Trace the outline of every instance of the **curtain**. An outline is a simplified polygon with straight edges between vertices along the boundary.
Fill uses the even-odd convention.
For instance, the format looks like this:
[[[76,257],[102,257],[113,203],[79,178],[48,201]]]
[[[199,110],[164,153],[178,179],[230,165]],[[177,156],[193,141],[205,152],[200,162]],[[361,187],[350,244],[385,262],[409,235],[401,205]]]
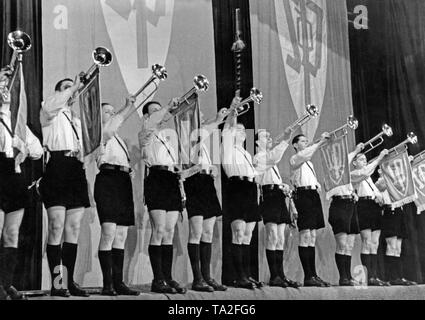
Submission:
[[[24,54],[23,62],[28,106],[28,126],[38,138],[41,138],[41,129],[39,121],[39,113],[42,96],[42,55],[41,22],[41,0],[3,0],[0,4],[0,24],[2,28],[0,35],[0,67],[9,64],[12,53],[12,49],[7,45],[7,36],[9,32],[19,29],[27,33],[32,38],[32,48]],[[33,188],[30,207],[26,208],[22,225],[20,230],[18,262],[14,279],[14,285],[20,290],[41,289],[41,256],[42,214],[41,205]],[[42,166],[41,160],[37,161],[26,160],[23,171],[27,178],[28,185],[41,176]]]
[[[425,37],[425,22],[423,18],[425,11],[425,3],[420,0],[347,0],[348,11],[353,12],[356,5],[364,5],[368,10],[368,29],[355,29],[352,23],[349,28],[354,110],[360,121],[360,125],[357,134],[358,141],[365,141],[380,132],[383,123],[388,123],[393,129],[395,135],[391,138],[386,138],[383,147],[389,148],[406,139],[406,134],[412,130],[418,136],[419,144],[409,147],[409,153],[414,155],[425,148],[425,128],[422,124],[425,120],[425,111],[423,107],[425,100]],[[425,275],[425,235],[423,231],[425,227],[425,214],[417,215],[415,204],[405,206],[404,216],[408,229],[409,238],[403,242],[402,255],[405,277],[422,283]],[[385,251],[385,241],[381,239],[381,258]],[[378,148],[369,155],[373,158],[383,148]]]

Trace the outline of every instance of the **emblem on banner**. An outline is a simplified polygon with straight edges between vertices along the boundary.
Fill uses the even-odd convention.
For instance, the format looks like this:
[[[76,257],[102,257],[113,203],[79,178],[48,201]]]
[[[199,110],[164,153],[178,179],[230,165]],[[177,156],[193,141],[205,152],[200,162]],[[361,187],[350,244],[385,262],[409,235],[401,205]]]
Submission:
[[[156,64],[164,65],[167,57],[171,36],[171,30],[174,7],[174,0],[101,0],[102,9],[107,31],[111,40],[114,53],[128,91],[132,93],[138,90],[141,83],[151,76],[151,65]]]
[[[425,197],[425,163],[424,163],[417,166],[413,166],[412,170],[413,176],[415,182],[416,190],[419,191],[420,194]]]
[[[326,86],[327,62],[327,35],[326,4],[326,0],[275,0],[275,8],[280,42],[284,66],[288,85],[292,100],[299,117],[304,111],[306,105],[311,104],[317,105],[321,109],[323,104]],[[319,117],[306,125],[306,134],[311,139],[314,135],[319,122]]]
[[[345,164],[344,157],[346,153],[345,145],[343,140],[340,140],[323,147],[322,151],[323,155],[324,163],[329,172],[329,176],[334,185],[338,185],[343,177],[345,170]]]
[[[408,188],[408,180],[406,174],[410,170],[404,160],[404,158],[398,158],[385,164],[386,177],[391,180],[391,184],[394,188],[399,194],[401,196],[406,196]]]

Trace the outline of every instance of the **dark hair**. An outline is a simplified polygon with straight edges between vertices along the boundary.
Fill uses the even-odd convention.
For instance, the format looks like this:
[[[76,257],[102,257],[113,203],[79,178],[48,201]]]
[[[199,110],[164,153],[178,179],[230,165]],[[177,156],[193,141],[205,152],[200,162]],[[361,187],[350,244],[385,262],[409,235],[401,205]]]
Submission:
[[[304,134],[300,134],[296,136],[295,136],[292,141],[292,145],[293,145],[299,142],[299,141],[301,137],[305,137],[305,136]]]
[[[69,81],[73,82],[73,80],[69,78],[67,78],[60,80],[55,86],[55,91],[60,91],[61,85],[62,87],[63,82]]]
[[[159,102],[155,101],[151,101],[147,103],[143,106],[142,110],[142,114],[145,115],[149,113],[149,106],[153,105],[154,104],[162,105]]]
[[[103,107],[107,105],[112,105],[110,103],[104,102],[101,104],[101,107]]]

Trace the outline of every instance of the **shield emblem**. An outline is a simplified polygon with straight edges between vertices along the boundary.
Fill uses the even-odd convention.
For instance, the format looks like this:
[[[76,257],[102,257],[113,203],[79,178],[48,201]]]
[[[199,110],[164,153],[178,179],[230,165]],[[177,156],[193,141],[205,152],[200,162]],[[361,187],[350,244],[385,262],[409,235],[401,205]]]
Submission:
[[[101,0],[101,5],[108,34],[111,40],[116,60],[121,71],[127,90],[131,93],[136,92],[147,79],[152,75],[151,66],[157,64],[165,65],[170,43],[172,22],[174,7],[174,0]],[[142,109],[138,109],[140,116],[141,116]]]
[[[407,195],[408,187],[408,180],[406,174],[409,170],[408,165],[405,158],[397,158],[382,165],[386,173],[385,178],[390,180],[389,182],[400,196],[404,197]]]
[[[305,106],[312,103],[322,109],[325,94],[327,69],[327,31],[326,0],[274,0],[277,24],[283,61],[288,85],[294,107],[298,116],[305,114]],[[320,117],[307,122],[305,132],[309,139],[313,138],[319,123]]]
[[[421,164],[412,168],[413,177],[415,182],[416,189],[424,198],[425,196],[425,164]]]

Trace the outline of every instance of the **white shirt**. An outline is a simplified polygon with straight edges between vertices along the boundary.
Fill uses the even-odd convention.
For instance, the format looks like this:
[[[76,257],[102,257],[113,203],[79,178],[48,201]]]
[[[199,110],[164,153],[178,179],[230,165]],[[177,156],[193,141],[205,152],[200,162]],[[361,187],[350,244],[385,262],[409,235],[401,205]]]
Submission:
[[[178,164],[178,159],[175,151],[172,145],[168,141],[164,130],[159,130],[157,127],[164,117],[169,111],[163,108],[153,114],[144,122],[142,131],[139,134],[139,142],[141,149],[143,159],[147,166],[163,165],[164,166],[173,166]]]
[[[319,147],[319,144],[315,144],[309,147],[308,147],[292,156],[290,160],[290,179],[292,183],[295,187],[305,187],[310,186],[319,189],[320,185],[317,179],[313,164],[310,160]]]
[[[377,189],[378,188],[381,193],[383,199],[383,203],[386,205],[392,205],[392,201],[389,192],[388,192],[386,183],[383,177],[381,177],[377,180],[376,185]]]
[[[235,144],[235,134],[236,130],[233,126],[232,128],[223,130],[222,139],[223,142],[222,147],[222,165],[225,172],[228,177],[239,176],[254,178],[258,173],[254,167],[252,160],[252,156],[242,147]]]
[[[36,160],[41,158],[43,154],[43,149],[38,138],[34,135],[30,129],[26,125],[26,139],[25,144],[28,153],[31,158]],[[14,158],[13,144],[13,140],[8,130],[0,122],[0,152],[4,152],[8,158]],[[11,130],[11,114],[8,103],[0,106],[0,116],[9,128]]]
[[[281,160],[285,151],[286,151],[289,146],[287,142],[283,141],[271,150],[262,150],[257,153],[254,157],[254,162],[256,169],[261,175],[256,177],[256,181],[261,185],[282,185],[283,183],[282,178],[279,172],[277,165]]]
[[[381,194],[381,193],[376,186],[372,180],[370,176],[372,175],[380,161],[376,160],[375,161],[367,165],[361,169],[354,170],[351,172],[351,176],[352,182],[356,190],[359,197],[371,197],[374,199]]]
[[[72,92],[69,88],[61,92],[56,92],[51,96],[42,102],[42,108],[40,112],[40,121],[42,126],[43,140],[43,145],[50,151],[77,151],[82,150],[82,137],[81,124],[80,120],[72,116],[70,107],[68,105],[68,100],[72,97]]]
[[[103,126],[103,143],[104,147],[102,152],[97,161],[98,167],[105,163],[113,165],[116,165],[130,168],[129,157],[128,149],[125,143],[119,136],[117,132],[124,121],[124,117],[120,114],[116,114],[109,119]]]

